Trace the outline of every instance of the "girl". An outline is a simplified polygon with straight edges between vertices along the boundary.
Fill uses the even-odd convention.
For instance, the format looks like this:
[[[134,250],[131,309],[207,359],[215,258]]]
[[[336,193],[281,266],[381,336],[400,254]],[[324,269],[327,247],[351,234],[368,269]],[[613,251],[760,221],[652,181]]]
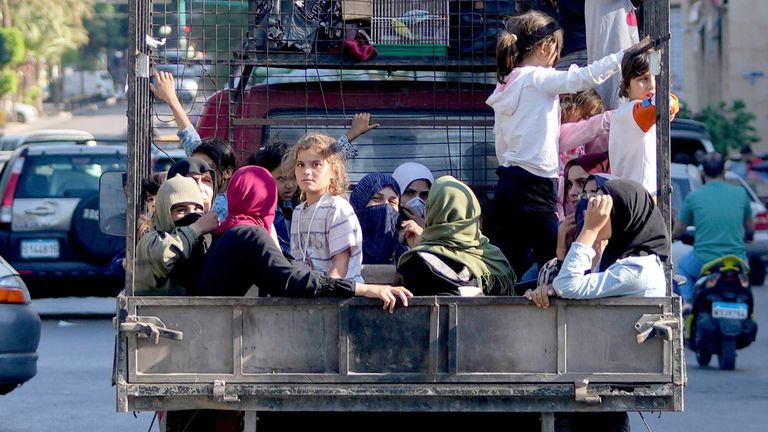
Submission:
[[[216,232],[220,235],[206,257],[198,282],[202,295],[231,296],[243,296],[253,284],[259,288],[259,295],[298,297],[329,296],[349,297],[354,295],[382,299],[386,310],[393,312],[398,297],[405,307],[412,293],[401,287],[357,283],[351,280],[330,278],[317,271],[296,266],[285,258],[279,248],[270,239],[268,233],[272,226],[277,199],[276,185],[272,175],[263,167],[247,166],[236,171],[227,190],[229,208],[227,217]]]
[[[287,155],[288,160],[295,169],[295,175],[305,201],[294,210],[291,226],[291,255],[332,278],[343,278],[352,279],[362,282],[361,272],[362,256],[362,234],[359,222],[350,203],[343,197],[347,189],[347,175],[342,156],[337,150],[334,139],[322,134],[310,133],[299,140]]]
[[[418,295],[463,295],[465,286],[476,287],[473,295],[480,294],[481,290],[486,294],[513,294],[515,275],[507,260],[498,248],[492,245],[479,229],[481,213],[480,204],[470,188],[452,176],[443,176],[436,181],[428,197],[426,209],[426,227],[422,232],[415,226],[405,226],[405,234],[413,248],[401,256],[398,265],[398,271],[406,287]]]
[[[585,299],[627,295],[653,297],[665,296],[666,284],[662,262],[668,258],[670,250],[670,240],[661,213],[646,190],[638,183],[627,180],[613,180],[605,183],[596,196],[589,197],[583,228],[569,250],[558,274],[551,286],[541,286],[525,295],[538,306],[545,308],[549,306],[548,296],[556,295],[564,298]],[[596,255],[592,245],[607,239],[607,245],[603,251],[597,271],[585,275],[592,267],[592,258]]]
[[[392,175],[396,180],[401,191],[400,202],[401,207],[409,218],[416,221],[419,225],[423,227],[424,211],[428,194],[434,179],[432,172],[424,165],[414,162],[407,162],[398,166],[394,171]]]
[[[615,177],[633,180],[640,183],[654,196],[657,190],[656,175],[656,154],[657,150],[655,124],[656,118],[655,95],[655,76],[650,73],[650,52],[641,52],[624,56],[622,63],[622,78],[619,88],[619,96],[630,99],[617,109],[610,127],[609,144],[610,166]],[[679,110],[678,98],[670,93],[670,116],[673,117]]]
[[[406,248],[400,244],[398,224],[399,216],[399,203],[400,189],[396,180],[391,175],[380,173],[373,173],[367,175],[360,180],[351,194],[350,202],[360,222],[363,238],[363,264],[394,264]]]
[[[559,94],[575,92],[599,84],[618,71],[624,52],[616,52],[584,68],[572,67],[567,71],[558,71],[552,68],[558,57],[562,44],[562,31],[555,20],[541,12],[531,11],[506,20],[506,29],[499,37],[496,54],[498,83],[494,92],[486,101],[495,111],[496,154],[501,166],[498,171],[499,179],[496,189],[496,220],[507,222],[498,226],[498,241],[517,274],[523,274],[530,265],[529,252],[531,248],[536,262],[542,265],[555,253],[555,241],[558,165],[558,139],[560,123]],[[648,40],[630,50],[642,50],[651,45]]]

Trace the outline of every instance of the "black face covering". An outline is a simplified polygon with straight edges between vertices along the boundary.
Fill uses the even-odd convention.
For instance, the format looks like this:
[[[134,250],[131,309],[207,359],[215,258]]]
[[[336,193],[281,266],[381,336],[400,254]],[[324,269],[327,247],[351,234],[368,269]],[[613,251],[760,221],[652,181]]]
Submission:
[[[174,223],[176,227],[183,227],[188,226],[195,222],[202,217],[202,214],[194,212],[186,215],[180,219],[176,220]]]

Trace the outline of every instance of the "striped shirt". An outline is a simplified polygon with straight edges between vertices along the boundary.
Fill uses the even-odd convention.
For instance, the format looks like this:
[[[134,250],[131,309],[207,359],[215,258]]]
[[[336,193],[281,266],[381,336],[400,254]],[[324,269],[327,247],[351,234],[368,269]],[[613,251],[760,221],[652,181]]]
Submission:
[[[302,260],[306,258],[313,268],[327,274],[331,268],[332,257],[349,249],[350,257],[347,274],[345,278],[363,282],[361,275],[362,255],[362,234],[359,222],[350,203],[344,198],[340,196],[324,195],[318,203],[308,206],[306,202],[302,203],[294,209],[291,225],[290,241],[291,245],[291,253],[295,259]]]

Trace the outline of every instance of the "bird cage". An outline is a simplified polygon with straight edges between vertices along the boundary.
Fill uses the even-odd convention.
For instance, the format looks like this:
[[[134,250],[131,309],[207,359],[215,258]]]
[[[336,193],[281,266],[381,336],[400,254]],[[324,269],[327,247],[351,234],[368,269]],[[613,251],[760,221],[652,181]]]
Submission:
[[[446,56],[449,43],[449,0],[372,0],[371,35],[372,42],[380,56]]]

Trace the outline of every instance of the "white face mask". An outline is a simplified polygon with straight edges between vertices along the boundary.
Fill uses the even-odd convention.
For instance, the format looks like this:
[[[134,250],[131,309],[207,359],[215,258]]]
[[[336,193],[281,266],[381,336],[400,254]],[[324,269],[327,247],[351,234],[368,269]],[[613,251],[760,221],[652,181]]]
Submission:
[[[414,197],[406,203],[406,206],[423,219],[425,216],[425,212],[426,204],[425,200],[420,197]]]

